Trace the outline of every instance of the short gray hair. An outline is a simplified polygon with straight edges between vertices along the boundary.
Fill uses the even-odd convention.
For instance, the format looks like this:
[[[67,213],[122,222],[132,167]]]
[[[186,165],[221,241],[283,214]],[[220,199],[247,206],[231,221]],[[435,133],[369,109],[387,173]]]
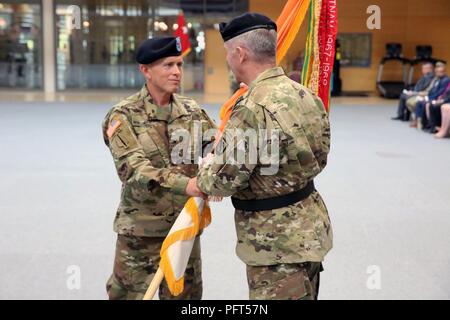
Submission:
[[[252,57],[254,61],[261,62],[266,62],[268,61],[273,62],[276,58],[277,37],[277,33],[275,30],[261,29],[256,29],[240,35],[228,41],[231,46],[236,46],[241,45],[245,47],[249,50]]]

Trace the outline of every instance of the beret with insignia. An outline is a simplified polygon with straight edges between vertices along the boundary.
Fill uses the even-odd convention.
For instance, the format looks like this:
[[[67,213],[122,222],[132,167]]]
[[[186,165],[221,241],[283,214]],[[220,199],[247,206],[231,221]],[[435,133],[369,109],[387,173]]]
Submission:
[[[172,56],[180,56],[182,52],[181,49],[181,43],[179,37],[156,37],[154,38],[148,39],[141,43],[137,50],[136,57],[136,61],[140,64],[149,64],[159,59]]]
[[[222,37],[225,42],[237,36],[242,34],[256,29],[260,29],[277,30],[277,26],[276,23],[266,16],[256,13],[246,13],[233,19],[227,23],[220,23],[219,28]]]

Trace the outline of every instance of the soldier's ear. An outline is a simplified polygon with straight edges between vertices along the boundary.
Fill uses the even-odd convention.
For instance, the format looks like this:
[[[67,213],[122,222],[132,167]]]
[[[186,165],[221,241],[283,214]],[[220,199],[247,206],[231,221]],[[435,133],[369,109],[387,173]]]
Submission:
[[[247,54],[246,50],[242,47],[238,46],[237,48],[236,46],[237,55],[238,53],[239,63],[242,64],[247,58]]]
[[[148,65],[139,64],[141,65],[139,67],[142,74],[143,74],[146,79],[151,80],[152,77]]]

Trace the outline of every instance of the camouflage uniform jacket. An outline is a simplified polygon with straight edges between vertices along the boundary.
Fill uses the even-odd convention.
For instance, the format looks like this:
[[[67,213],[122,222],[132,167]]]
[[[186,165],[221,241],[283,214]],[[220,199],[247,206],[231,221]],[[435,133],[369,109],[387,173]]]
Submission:
[[[299,190],[322,171],[326,164],[330,145],[330,130],[328,116],[321,101],[307,88],[289,79],[281,68],[274,68],[265,71],[250,85],[247,93],[234,106],[231,117],[225,129],[226,133],[231,129],[255,130],[260,134],[262,129],[279,131],[279,164],[278,171],[268,175],[262,172],[267,163],[261,161],[259,144],[257,161],[250,163],[246,157],[244,163],[239,164],[227,158],[222,159],[217,155],[198,173],[198,187],[207,194],[226,196],[232,195],[239,199],[265,199],[287,194]],[[236,210],[235,219],[238,241],[237,254],[247,265],[272,265],[282,263],[320,262],[332,246],[332,228],[326,207],[318,193],[315,192],[306,199],[283,208],[255,212]],[[223,134],[219,144],[223,144],[223,154],[229,154],[227,148],[233,148],[232,154],[242,147],[248,155],[250,143],[239,141],[233,145],[227,142],[228,134]]]
[[[193,99],[173,94],[171,103],[172,110],[168,107],[159,107],[154,103],[145,85],[141,91],[127,98],[112,108],[106,116],[102,126],[104,140],[111,152],[119,178],[122,182],[121,197],[114,223],[114,231],[120,234],[138,236],[165,237],[189,197],[184,193],[190,177],[195,177],[198,167],[194,162],[196,156],[201,154],[207,143],[203,143],[201,136],[209,129],[215,129],[215,124],[197,104]],[[180,142],[169,138],[181,130],[191,133],[200,132],[195,137],[196,141],[192,141],[185,155],[189,159],[185,163],[173,162],[176,146]]]

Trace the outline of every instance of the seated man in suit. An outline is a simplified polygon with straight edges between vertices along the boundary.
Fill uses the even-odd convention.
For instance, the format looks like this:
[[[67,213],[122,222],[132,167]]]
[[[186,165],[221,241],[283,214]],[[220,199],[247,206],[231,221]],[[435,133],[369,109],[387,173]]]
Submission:
[[[400,99],[397,111],[397,116],[392,118],[392,120],[397,120],[408,121],[410,117],[410,112],[406,105],[408,100],[410,104],[415,104],[419,95],[426,96],[428,92],[431,88],[430,86],[434,78],[434,68],[432,62],[427,62],[422,65],[422,77],[418,81],[415,86],[413,90],[405,90],[400,97]]]

